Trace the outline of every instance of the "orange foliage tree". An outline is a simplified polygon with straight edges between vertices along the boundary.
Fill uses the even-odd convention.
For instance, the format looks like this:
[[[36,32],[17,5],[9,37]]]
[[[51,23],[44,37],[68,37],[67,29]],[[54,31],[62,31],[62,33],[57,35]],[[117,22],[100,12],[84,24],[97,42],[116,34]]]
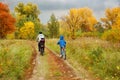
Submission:
[[[5,38],[7,34],[11,33],[15,31],[15,25],[14,27],[15,21],[15,17],[14,19],[10,13],[9,9],[7,5],[0,2],[0,38]]]

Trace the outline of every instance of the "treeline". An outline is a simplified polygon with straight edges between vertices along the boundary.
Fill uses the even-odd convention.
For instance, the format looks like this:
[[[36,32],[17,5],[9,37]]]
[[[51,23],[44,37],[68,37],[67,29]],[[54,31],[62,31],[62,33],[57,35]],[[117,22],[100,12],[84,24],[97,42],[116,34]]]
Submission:
[[[105,17],[101,18],[100,17],[100,21],[97,21],[97,20],[93,14],[93,12],[90,8],[84,7],[86,8],[74,8],[70,9],[67,15],[61,16],[62,18],[59,20],[56,18],[54,14],[51,15],[49,20],[47,24],[43,25],[40,21],[39,16],[41,11],[40,10],[37,6],[36,4],[30,3],[25,4],[23,3],[18,3],[18,5],[14,7],[14,12],[15,13],[11,14],[8,6],[7,5],[0,2],[0,38],[9,38],[28,39],[35,39],[39,31],[42,31],[45,35],[46,37],[55,38],[62,34],[68,38],[70,38],[74,39],[80,37],[99,37],[106,40],[117,41],[119,42],[120,40],[120,36],[119,32],[120,28],[120,7],[108,8],[105,11]],[[10,34],[11,33],[13,34]]]

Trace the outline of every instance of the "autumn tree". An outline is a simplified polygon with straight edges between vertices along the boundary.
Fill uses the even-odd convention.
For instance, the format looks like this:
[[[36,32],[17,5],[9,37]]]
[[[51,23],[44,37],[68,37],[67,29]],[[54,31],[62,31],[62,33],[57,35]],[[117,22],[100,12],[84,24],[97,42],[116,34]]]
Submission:
[[[48,23],[49,34],[51,38],[53,38],[58,37],[59,33],[59,23],[54,14],[52,14]]]
[[[59,24],[60,24],[59,31],[60,34],[66,36],[64,37],[69,37],[70,31],[69,29],[68,31],[68,25],[61,20],[60,19]]]
[[[68,29],[69,29],[71,33],[71,37],[74,38],[75,38],[75,32],[80,29],[81,29],[82,32],[87,32],[95,30],[94,29],[94,27],[93,27],[96,22],[97,22],[95,18],[92,14],[92,11],[88,8],[78,8],[80,9],[72,8],[74,9],[70,9],[69,14],[64,17],[63,16],[63,21],[68,24]]]
[[[77,30],[81,27],[79,25],[81,24],[79,23],[80,21],[78,14],[78,9],[70,9],[69,14],[64,17],[63,16],[63,21],[68,25],[68,29],[71,33],[71,37],[74,38],[76,30]]]
[[[20,33],[19,37],[22,39],[33,39],[34,35],[34,23],[30,21],[25,23],[24,22],[24,26],[20,28]]]
[[[93,16],[93,13],[91,9],[87,8],[81,8],[77,10],[79,11],[78,12],[80,21],[80,27],[83,33],[84,32],[94,31],[94,24],[98,23],[97,22],[96,18]]]
[[[109,9],[111,11],[107,11],[109,12],[109,16],[105,18],[108,23],[109,21],[110,27],[110,29],[106,31],[105,32],[102,37],[103,39],[115,42],[120,42],[120,32],[119,34],[120,30],[120,7],[115,8]]]
[[[103,25],[107,28],[105,29],[111,29],[113,24],[115,23],[118,16],[120,12],[120,7],[116,7],[114,8],[110,8],[112,9],[108,8],[106,9],[105,13],[105,17],[103,18],[101,18],[101,21],[105,24]]]
[[[120,30],[120,11],[117,15],[117,16],[114,23],[113,22],[112,29],[116,29]]]
[[[40,12],[40,11],[37,6],[36,4],[30,3],[25,4],[23,3],[19,3],[15,8],[15,12],[17,20],[16,26],[17,28],[16,36],[18,36],[20,33],[20,28],[24,26],[24,22],[25,23],[29,21],[33,22],[35,26],[34,29],[35,31],[34,36],[38,36],[37,35],[41,28],[40,26],[41,26],[40,20],[38,16],[39,16]]]
[[[7,34],[11,33],[15,31],[15,19],[10,13],[9,9],[7,5],[0,2],[0,38],[5,38]]]
[[[38,17],[38,16],[40,13],[40,12],[36,4],[28,3],[25,5],[24,3],[20,3],[15,7],[15,11],[19,16],[23,16],[23,15],[27,17],[39,18]]]

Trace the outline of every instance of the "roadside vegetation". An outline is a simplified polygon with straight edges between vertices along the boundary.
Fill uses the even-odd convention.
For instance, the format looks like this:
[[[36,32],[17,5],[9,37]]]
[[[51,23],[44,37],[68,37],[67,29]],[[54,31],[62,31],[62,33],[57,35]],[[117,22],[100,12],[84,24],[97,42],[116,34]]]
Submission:
[[[25,71],[29,68],[30,64],[30,60],[32,55],[33,50],[30,45],[27,44],[27,41],[22,40],[24,41],[14,40],[15,41],[10,40],[12,41],[8,40],[0,40],[0,80],[24,80],[25,76]]]
[[[97,77],[102,79],[100,80],[119,80],[120,78],[120,62],[119,64],[120,60],[120,44],[111,43],[107,41],[105,41],[95,38],[87,38],[84,37],[79,39],[73,40],[67,40],[67,45],[66,50],[67,58],[68,62],[72,64],[77,70],[79,73],[79,67],[82,66],[91,73],[92,73]],[[59,46],[57,44],[58,39],[49,39],[45,42],[47,42],[47,46],[53,50],[57,53],[59,54]]]

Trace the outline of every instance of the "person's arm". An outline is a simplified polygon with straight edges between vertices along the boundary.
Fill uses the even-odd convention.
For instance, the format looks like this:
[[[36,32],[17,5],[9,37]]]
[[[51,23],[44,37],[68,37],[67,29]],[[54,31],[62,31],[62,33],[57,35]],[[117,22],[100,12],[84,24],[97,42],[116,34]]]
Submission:
[[[64,39],[65,46],[66,48],[66,41]]]
[[[65,44],[66,46],[66,42],[65,40]]]
[[[59,46],[60,42],[60,41],[58,41],[57,43]]]

